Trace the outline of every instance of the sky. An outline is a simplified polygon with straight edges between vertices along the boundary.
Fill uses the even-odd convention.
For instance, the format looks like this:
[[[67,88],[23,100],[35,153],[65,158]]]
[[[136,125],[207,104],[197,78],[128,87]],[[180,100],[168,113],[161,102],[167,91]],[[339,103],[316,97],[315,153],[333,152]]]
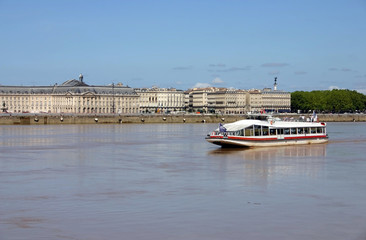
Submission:
[[[119,82],[134,88],[156,86],[166,88],[171,87],[184,90],[195,87],[204,87],[208,86],[241,89],[261,89],[272,86],[277,76],[278,89],[291,92],[336,89],[351,89],[366,94],[366,0],[147,0],[43,0],[0,0],[0,85],[25,86],[47,86],[62,83],[71,79],[77,79],[81,72],[84,76],[84,82],[90,85],[106,85]]]

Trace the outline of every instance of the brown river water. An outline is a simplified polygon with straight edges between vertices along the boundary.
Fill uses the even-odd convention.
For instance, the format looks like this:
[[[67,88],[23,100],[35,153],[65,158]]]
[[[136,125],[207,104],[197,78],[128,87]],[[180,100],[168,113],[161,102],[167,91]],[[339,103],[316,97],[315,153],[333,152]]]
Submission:
[[[216,128],[218,124],[162,124],[76,125],[14,126],[0,126],[0,240],[46,239],[69,240],[129,239],[134,240],[214,240],[218,239],[303,240],[315,239],[324,240],[366,239],[366,123],[328,123],[328,132],[331,140],[326,144],[246,149],[222,149],[205,141],[206,134]]]

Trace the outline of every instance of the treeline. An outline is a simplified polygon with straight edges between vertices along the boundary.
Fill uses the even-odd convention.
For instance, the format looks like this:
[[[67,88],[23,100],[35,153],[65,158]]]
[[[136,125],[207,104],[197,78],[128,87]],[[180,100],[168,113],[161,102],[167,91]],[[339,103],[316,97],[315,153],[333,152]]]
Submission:
[[[335,90],[312,91],[310,92],[298,91],[291,93],[291,106],[292,112],[297,112],[298,110],[305,111],[315,110],[318,112],[332,113],[357,112],[364,112],[366,109],[366,95],[363,94],[356,91],[347,90],[343,90],[333,89]]]

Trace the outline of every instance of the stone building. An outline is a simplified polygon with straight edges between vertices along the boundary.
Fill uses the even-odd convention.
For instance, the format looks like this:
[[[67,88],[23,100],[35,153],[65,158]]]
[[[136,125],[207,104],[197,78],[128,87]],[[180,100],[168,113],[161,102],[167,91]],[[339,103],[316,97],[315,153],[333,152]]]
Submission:
[[[197,112],[210,113],[233,114],[244,114],[246,111],[247,100],[247,96],[248,92],[244,90],[229,89],[225,88],[207,87],[209,88],[199,88],[191,89],[185,92],[186,96],[186,107],[190,111]]]
[[[54,113],[59,114],[63,113],[84,114],[127,114],[150,113],[165,113],[185,111],[192,112],[230,114],[244,114],[248,112],[260,112],[264,111],[269,112],[289,112],[291,107],[291,94],[288,92],[277,90],[277,78],[275,78],[275,83],[273,89],[267,88],[260,90],[242,90],[212,87],[191,89],[184,92],[173,88],[137,88],[133,89],[121,84],[113,84],[106,86],[91,86],[86,84],[83,80],[82,74],[80,74],[79,80],[73,79],[67,81],[60,85],[48,86],[0,86],[0,95],[1,111],[5,111],[15,113]]]
[[[262,96],[262,107],[264,111],[269,112],[290,112],[291,110],[291,93],[280,90],[277,90],[277,77],[276,77],[274,82],[273,89],[269,88],[267,88],[263,89]]]
[[[246,108],[247,112],[256,113],[262,111],[262,94],[261,90],[254,89],[248,91],[247,100],[247,104],[248,104]]]
[[[127,114],[139,113],[139,97],[134,90],[121,84],[104,86],[91,86],[83,82],[81,77],[81,80],[69,80],[60,85],[48,86],[0,86],[0,101],[7,111],[13,113],[61,113],[88,114],[110,114],[112,113]]]
[[[260,90],[256,89],[248,90],[233,89],[209,87],[207,88],[199,88],[191,89],[185,92],[186,96],[186,102],[185,100],[186,108],[190,111],[197,112],[210,113],[233,114],[244,114],[249,112],[256,113],[265,111],[268,112],[290,112],[291,106],[291,93],[280,90],[277,90],[277,79],[276,77],[273,89],[267,88]]]
[[[199,89],[192,91],[190,94],[190,101],[192,108],[193,111],[196,112],[202,112],[206,113],[208,110],[208,100],[207,95],[210,90],[208,89]]]
[[[186,110],[192,112],[201,112],[205,113],[209,112],[209,110],[210,106],[208,97],[210,93],[215,92],[221,90],[218,88],[213,87],[210,87],[206,88],[197,88],[191,89],[185,92],[185,103],[187,104],[188,101],[188,107],[186,104]]]
[[[290,112],[291,110],[291,93],[277,90],[278,91],[264,89],[261,95],[262,95],[262,108],[267,112],[280,112],[278,113],[285,112]]]
[[[221,89],[220,90],[213,92],[208,93],[208,109],[210,113],[233,114],[242,114],[246,113],[247,102],[246,104],[248,92],[243,90]]]
[[[154,87],[152,88],[134,88],[135,92],[139,95],[140,100],[139,98],[140,113],[161,113],[178,112],[184,110],[185,102],[185,98],[183,90],[178,90],[174,88],[162,88]]]

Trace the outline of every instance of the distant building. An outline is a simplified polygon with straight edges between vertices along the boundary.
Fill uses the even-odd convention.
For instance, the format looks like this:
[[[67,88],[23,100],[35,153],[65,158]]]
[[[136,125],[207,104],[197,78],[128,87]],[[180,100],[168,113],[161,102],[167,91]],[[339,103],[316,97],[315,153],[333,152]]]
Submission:
[[[248,91],[247,100],[247,109],[246,107],[247,112],[256,113],[261,112],[263,108],[262,94],[261,90],[254,89]]]
[[[139,112],[139,97],[134,90],[121,84],[104,86],[93,86],[87,85],[84,81],[72,79],[67,81],[60,85],[48,86],[0,86],[0,102],[6,107],[8,112],[17,113],[27,112],[34,113],[73,113],[77,114],[122,113],[126,114]]]
[[[277,90],[277,78],[275,78],[275,80],[273,90],[269,88],[267,88],[263,89],[262,96],[262,109],[268,112],[290,112],[291,110],[291,93],[289,92],[284,91],[280,90]]]
[[[277,90],[277,79],[276,77],[273,89],[267,88],[260,90],[243,90],[211,87],[205,88],[195,88],[184,91],[173,88],[160,88],[156,87],[148,88],[137,88],[133,89],[120,83],[106,86],[91,86],[86,84],[81,73],[78,80],[74,79],[67,81],[60,85],[48,86],[0,86],[0,97],[1,111],[5,112],[20,113],[24,112],[35,113],[61,113],[88,114],[112,114],[163,113],[178,112],[182,111],[221,114],[244,114],[250,112],[289,112],[291,108],[291,93],[280,90]]]
[[[248,92],[244,90],[229,89],[225,88],[207,87],[209,88],[197,88],[186,91],[186,100],[189,95],[189,102],[188,107],[189,111],[198,112],[209,113],[232,114],[243,114],[246,112],[247,102],[247,96]]]
[[[209,97],[208,99],[209,94],[220,90],[220,88],[210,87],[207,88],[196,88],[188,90],[185,93],[186,97],[185,95],[186,110],[190,112],[200,112],[207,113],[209,110],[209,106],[210,108],[211,111],[213,106],[209,105],[213,103],[211,101],[209,104]],[[188,105],[187,107],[187,103],[188,101]]]
[[[246,107],[247,109],[247,98],[248,92],[244,90],[221,89],[217,91],[208,93],[208,109],[210,113],[233,114],[243,114],[247,112]]]
[[[277,90],[277,79],[276,77],[273,89],[269,88],[265,88],[262,90],[255,89],[249,90],[232,89],[211,87],[203,88],[197,88],[191,89],[185,92],[185,107],[190,111],[197,112],[210,113],[233,114],[244,114],[250,112],[289,112],[291,108],[291,93],[280,90]]]
[[[184,97],[184,93],[182,90],[178,90],[174,88],[162,88],[155,87],[151,88],[134,88],[135,92],[139,95],[139,99],[140,113],[163,113],[176,112],[183,111],[185,106],[184,101],[185,101]]]

